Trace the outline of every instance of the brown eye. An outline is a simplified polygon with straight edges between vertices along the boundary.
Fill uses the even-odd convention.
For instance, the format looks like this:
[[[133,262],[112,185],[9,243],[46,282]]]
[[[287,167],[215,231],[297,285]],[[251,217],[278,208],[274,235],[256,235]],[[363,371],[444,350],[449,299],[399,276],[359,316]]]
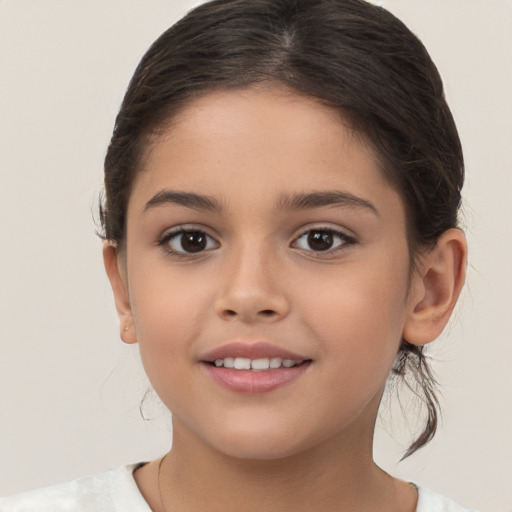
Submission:
[[[310,231],[307,237],[307,241],[309,248],[315,251],[324,251],[332,248],[334,239],[332,232],[318,231]]]
[[[351,237],[340,231],[329,229],[312,229],[303,233],[300,237],[296,239],[292,246],[307,251],[320,253],[321,252],[333,251],[345,245],[349,245],[355,243],[355,240]]]
[[[195,254],[203,252],[208,250],[217,248],[219,245],[211,236],[200,230],[186,230],[182,229],[166,234],[158,244],[166,247],[169,252],[178,255]]]
[[[181,235],[181,239],[180,241],[182,249],[186,252],[193,253],[199,252],[205,249],[207,245],[207,235],[204,233],[198,231],[196,232],[186,232]]]

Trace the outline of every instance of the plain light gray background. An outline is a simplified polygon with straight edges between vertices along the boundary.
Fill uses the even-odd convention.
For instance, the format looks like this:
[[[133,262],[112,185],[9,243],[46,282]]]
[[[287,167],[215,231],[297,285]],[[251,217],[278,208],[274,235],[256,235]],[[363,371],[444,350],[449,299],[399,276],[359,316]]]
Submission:
[[[168,419],[150,404],[147,414],[157,418],[146,425],[139,417],[138,404],[146,385],[134,348],[121,345],[111,294],[104,273],[93,217],[102,180],[102,161],[122,94],[141,55],[159,34],[197,2],[189,0],[0,0],[0,411],[0,494],[8,494],[160,455],[169,446]],[[408,439],[396,406],[392,406],[397,442],[389,434],[392,421],[386,418],[377,433],[376,459],[390,472],[433,488],[461,502],[489,512],[512,511],[512,379],[510,369],[512,357],[512,272],[511,268],[512,110],[512,2],[508,0],[386,0],[379,2],[403,19],[422,39],[440,68],[464,146],[467,164],[465,223],[470,246],[469,282],[451,326],[434,347],[437,372],[443,387],[444,423],[434,443],[401,465],[396,463]]]

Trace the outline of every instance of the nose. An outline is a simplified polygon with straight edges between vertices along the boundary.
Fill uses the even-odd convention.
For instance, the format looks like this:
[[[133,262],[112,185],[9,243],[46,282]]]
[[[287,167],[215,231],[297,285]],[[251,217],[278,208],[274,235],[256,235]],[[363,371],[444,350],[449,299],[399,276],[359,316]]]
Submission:
[[[244,251],[243,253],[233,254],[229,261],[225,261],[225,266],[219,278],[221,284],[215,307],[218,315],[225,320],[249,323],[263,322],[268,323],[283,319],[289,313],[290,305],[285,293],[282,273],[275,258],[254,251]]]

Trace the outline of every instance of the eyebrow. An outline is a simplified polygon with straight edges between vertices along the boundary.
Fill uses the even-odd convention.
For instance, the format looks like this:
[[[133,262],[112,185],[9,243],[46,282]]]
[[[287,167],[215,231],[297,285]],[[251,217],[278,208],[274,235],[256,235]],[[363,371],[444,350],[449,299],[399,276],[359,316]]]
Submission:
[[[172,191],[173,190],[163,189],[155,195],[145,204],[144,211],[145,212],[153,208],[167,204],[174,204],[183,206],[195,210],[207,212],[219,212],[223,209],[221,203],[215,198],[190,192]]]
[[[296,210],[311,209],[323,207],[342,207],[368,210],[378,216],[379,212],[375,206],[367,200],[342,191],[316,191],[308,193],[301,193],[281,196],[278,202],[278,209],[285,210]],[[222,204],[216,198],[191,192],[176,191],[165,189],[160,191],[156,194],[146,203],[143,211],[145,212],[153,208],[167,204],[174,204],[186,207],[195,210],[206,212],[218,213],[222,211]]]
[[[369,201],[346,192],[333,190],[335,191],[317,191],[309,193],[302,193],[291,195],[286,195],[281,197],[279,203],[279,208],[282,209],[292,210],[311,209],[323,207],[343,207],[357,209],[368,210],[379,217],[378,209]]]

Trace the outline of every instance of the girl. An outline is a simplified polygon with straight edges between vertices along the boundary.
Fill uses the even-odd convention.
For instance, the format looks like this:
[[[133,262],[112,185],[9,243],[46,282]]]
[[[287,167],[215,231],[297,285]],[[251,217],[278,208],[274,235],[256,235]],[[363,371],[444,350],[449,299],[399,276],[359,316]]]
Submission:
[[[419,40],[391,14],[362,0],[216,0],[196,8],[155,42],[138,66],[120,110],[105,161],[105,200],[101,207],[105,267],[113,289],[123,342],[139,344],[145,369],[157,393],[173,415],[173,446],[164,458],[2,501],[0,510],[247,511],[456,511],[465,509],[432,492],[389,476],[374,464],[372,457],[373,430],[383,391],[390,375],[420,389],[428,412],[424,429],[406,452],[408,456],[429,442],[437,430],[438,404],[423,347],[439,336],[450,316],[464,282],[467,250],[464,235],[456,226],[464,170],[461,147],[436,68]]]

